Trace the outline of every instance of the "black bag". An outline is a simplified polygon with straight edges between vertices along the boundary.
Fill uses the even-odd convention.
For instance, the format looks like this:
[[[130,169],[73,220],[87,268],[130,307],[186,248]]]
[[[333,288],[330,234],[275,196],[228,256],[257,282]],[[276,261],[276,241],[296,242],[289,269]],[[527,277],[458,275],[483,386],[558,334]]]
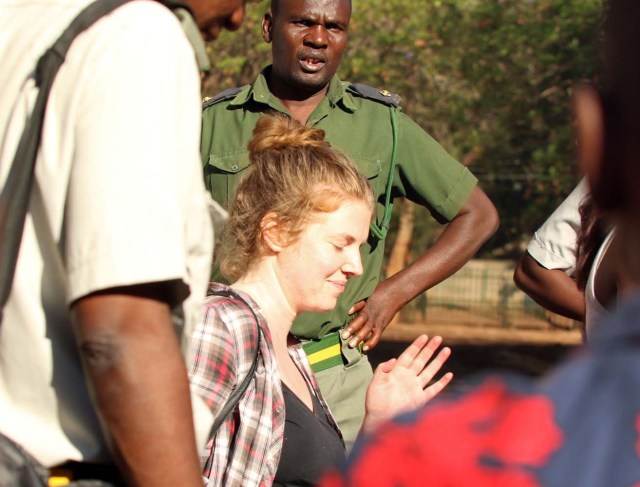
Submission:
[[[42,465],[19,445],[9,438],[0,433],[0,487],[49,487],[49,470]],[[78,480],[65,484],[71,487],[118,487],[119,484],[109,482],[101,480]]]
[[[0,487],[42,487],[48,485],[49,471],[19,445],[7,437],[0,433]]]

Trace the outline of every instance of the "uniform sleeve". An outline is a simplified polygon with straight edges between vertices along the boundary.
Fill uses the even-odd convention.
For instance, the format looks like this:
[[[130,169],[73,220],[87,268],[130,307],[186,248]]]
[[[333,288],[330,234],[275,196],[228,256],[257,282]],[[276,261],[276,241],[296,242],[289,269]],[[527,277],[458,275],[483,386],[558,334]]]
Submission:
[[[447,221],[452,220],[466,202],[477,183],[475,176],[464,166],[448,154],[441,145],[406,115],[399,113],[398,120],[399,139],[398,144],[396,171],[394,183],[401,195],[420,205],[425,206]]]
[[[579,207],[582,201],[587,194],[588,188],[587,182],[583,179],[573,191],[551,215],[535,233],[527,247],[527,251],[539,264],[548,269],[559,269],[571,276],[575,271],[576,259],[577,236],[580,228],[580,220]]]
[[[75,153],[69,186],[65,223],[65,258],[69,276],[69,301],[91,292],[112,287],[164,281],[189,282],[191,270],[186,259],[195,251],[210,259],[212,251],[212,234],[206,194],[202,180],[198,154],[200,125],[199,80],[192,49],[171,12],[155,2],[133,2],[125,9],[119,10],[109,18],[110,29],[97,26],[85,59],[69,60],[82,64],[82,95],[78,99]],[[142,14],[148,20],[140,23]]]

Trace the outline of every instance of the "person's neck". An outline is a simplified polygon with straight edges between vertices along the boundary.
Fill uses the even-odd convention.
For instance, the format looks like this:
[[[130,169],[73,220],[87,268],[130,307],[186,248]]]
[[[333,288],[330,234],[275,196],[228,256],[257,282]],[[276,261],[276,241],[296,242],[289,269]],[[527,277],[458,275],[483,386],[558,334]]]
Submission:
[[[265,319],[275,348],[281,350],[286,350],[287,344],[287,338],[297,314],[289,302],[274,270],[268,263],[261,262],[231,285],[232,288],[245,292],[258,304]]]
[[[327,93],[329,85],[326,85],[318,91],[306,91],[286,85],[274,76],[270,76],[267,80],[271,93],[276,97],[289,112],[293,118],[304,125],[307,121],[309,117],[320,103]]]

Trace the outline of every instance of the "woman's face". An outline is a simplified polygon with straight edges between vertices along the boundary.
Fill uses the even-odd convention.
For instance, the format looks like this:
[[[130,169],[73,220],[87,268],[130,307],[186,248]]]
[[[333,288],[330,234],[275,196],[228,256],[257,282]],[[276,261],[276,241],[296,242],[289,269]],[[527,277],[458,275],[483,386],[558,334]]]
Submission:
[[[297,240],[283,248],[278,257],[277,271],[279,280],[290,304],[297,313],[304,311],[328,311],[334,308],[338,297],[344,290],[347,280],[362,273],[362,266],[360,254],[360,247],[367,239],[371,217],[371,210],[365,203],[355,200],[348,200],[341,204],[335,211],[327,213],[318,213],[302,232]]]

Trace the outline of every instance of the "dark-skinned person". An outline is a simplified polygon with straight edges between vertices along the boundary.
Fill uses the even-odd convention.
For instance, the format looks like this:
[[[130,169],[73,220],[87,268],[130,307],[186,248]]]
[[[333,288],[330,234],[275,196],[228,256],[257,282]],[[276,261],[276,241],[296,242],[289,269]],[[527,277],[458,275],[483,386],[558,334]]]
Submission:
[[[14,278],[0,328],[0,486],[25,486],[29,475],[40,485],[202,486],[199,458],[196,433],[212,423],[210,410],[194,393],[192,402],[180,339],[200,320],[213,251],[211,199],[203,185],[198,153],[201,109],[199,60],[205,51],[203,38],[214,39],[223,28],[236,29],[244,17],[243,0],[186,0],[172,11],[156,1],[130,1],[104,16],[75,38],[49,94],[32,190]],[[16,0],[0,4],[0,187],[3,195],[15,152],[38,90],[35,81],[36,61],[91,0]]]
[[[408,302],[451,275],[471,258],[498,226],[498,217],[494,206],[479,188],[471,172],[452,158],[437,142],[400,110],[397,95],[362,85],[344,82],[336,76],[348,39],[352,5],[349,0],[276,0],[262,20],[263,41],[271,44],[272,61],[250,85],[225,91],[204,104],[201,155],[203,159],[205,183],[216,201],[226,208],[230,205],[239,182],[250,165],[246,147],[260,114],[271,110],[282,113],[308,126],[324,130],[328,141],[352,160],[375,189],[375,216],[368,239],[362,248],[363,274],[349,281],[334,310],[301,314],[294,323],[292,333],[305,342],[304,347],[325,397],[340,426],[348,447],[353,443],[363,421],[365,392],[373,371],[365,353],[377,345],[383,332],[394,316]],[[404,197],[428,209],[437,221],[449,223],[438,240],[408,267],[379,283],[386,235],[393,199]],[[214,269],[214,280],[221,278]]]
[[[605,5],[602,73],[598,87],[580,87],[575,94],[579,162],[586,176],[595,205],[615,224],[616,237],[610,247],[620,279],[618,307],[610,317],[594,328],[590,341],[542,379],[533,379],[504,374],[487,377],[457,399],[436,400],[416,412],[405,415],[379,428],[373,436],[356,446],[351,465],[345,473],[329,475],[320,485],[324,487],[486,486],[535,487],[626,487],[640,484],[640,234],[640,99],[637,88],[640,83],[640,63],[636,62],[640,43],[640,3],[634,0],[610,0]]]
[[[212,437],[203,456],[208,486],[254,487],[315,485],[324,471],[344,462],[346,452],[341,434],[317,384],[299,340],[290,334],[295,317],[303,311],[327,311],[334,307],[347,282],[363,272],[360,247],[367,241],[375,197],[367,180],[344,155],[334,150],[323,138],[325,133],[280,114],[262,116],[258,121],[248,148],[252,166],[238,188],[222,240],[220,255],[222,270],[233,284],[211,283],[202,323],[194,329],[190,347],[190,383],[219,416],[222,405],[249,373],[251,378],[242,398]],[[451,352],[446,347],[437,352],[443,338],[420,336],[397,358],[379,365],[368,388],[363,434],[398,413],[425,403],[441,391],[452,378],[451,372],[432,382]],[[258,349],[257,364],[253,373],[251,367]]]
[[[606,317],[615,305],[617,293],[617,281],[611,255],[608,251],[614,239],[615,233],[607,219],[597,207],[590,194],[587,183],[584,178],[579,184],[534,234],[527,247],[527,251],[518,261],[514,274],[514,280],[517,286],[539,304],[552,312],[583,322],[583,336],[588,339],[594,327]]]
[[[584,321],[585,311],[584,295],[578,287],[575,279],[577,263],[577,242],[580,229],[580,215],[579,208],[585,197],[589,194],[587,181],[583,178],[569,195],[534,233],[528,243],[526,251],[519,260],[514,271],[514,282],[524,292],[544,308],[561,315],[579,321]]]

